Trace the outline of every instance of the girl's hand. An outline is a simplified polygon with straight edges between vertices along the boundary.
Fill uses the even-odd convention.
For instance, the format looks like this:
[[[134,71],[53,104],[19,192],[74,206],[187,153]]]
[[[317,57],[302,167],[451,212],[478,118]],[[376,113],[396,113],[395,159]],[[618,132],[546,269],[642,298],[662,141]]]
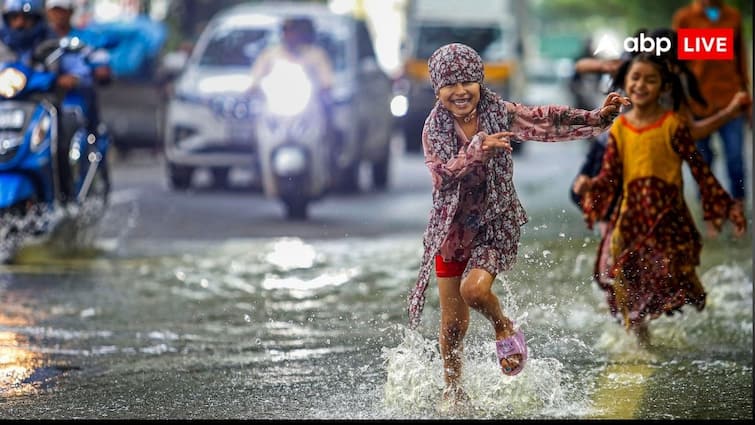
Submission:
[[[607,96],[599,112],[601,117],[606,118],[617,115],[620,111],[621,106],[627,106],[631,105],[630,99],[628,97],[624,97],[615,92],[610,92]]]
[[[727,115],[729,115],[732,119],[740,115],[752,105],[752,100],[749,94],[745,91],[738,91],[734,96],[729,103],[726,108]]]
[[[744,207],[742,201],[736,201],[732,206],[729,211],[729,215],[728,217],[734,227],[734,236],[738,238],[742,236],[746,229],[746,220],[744,214]]]
[[[504,131],[488,135],[485,136],[482,142],[482,149],[485,155],[485,159],[488,159],[496,155],[500,150],[504,150],[510,153],[512,150],[510,139],[516,134]]]
[[[74,89],[78,86],[79,79],[75,75],[69,74],[63,74],[58,77],[56,82],[58,87],[66,91]]]
[[[581,196],[582,196],[591,189],[591,178],[584,174],[580,174],[575,180],[572,188],[573,192]]]
[[[736,201],[729,210],[728,218],[734,227],[733,232],[734,236],[737,238],[741,237],[744,233],[746,229],[746,220],[744,214],[744,209],[742,201]],[[706,229],[706,234],[710,239],[718,236],[723,228],[724,220],[723,218],[719,218],[708,221],[705,221]]]

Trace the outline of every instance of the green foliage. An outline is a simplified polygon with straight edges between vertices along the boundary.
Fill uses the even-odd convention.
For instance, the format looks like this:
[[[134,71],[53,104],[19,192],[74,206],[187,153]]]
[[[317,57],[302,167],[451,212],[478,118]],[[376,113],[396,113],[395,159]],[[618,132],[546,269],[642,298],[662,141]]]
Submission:
[[[531,0],[531,10],[533,17],[543,19],[545,23],[544,28],[553,23],[557,23],[561,26],[571,24],[574,28],[583,29],[587,25],[591,25],[600,19],[611,21],[620,20],[628,32],[633,32],[639,28],[653,28],[670,26],[673,13],[681,7],[690,4],[693,0],[546,0]],[[726,0],[726,3],[739,9],[743,16],[744,38],[752,39],[752,0]]]

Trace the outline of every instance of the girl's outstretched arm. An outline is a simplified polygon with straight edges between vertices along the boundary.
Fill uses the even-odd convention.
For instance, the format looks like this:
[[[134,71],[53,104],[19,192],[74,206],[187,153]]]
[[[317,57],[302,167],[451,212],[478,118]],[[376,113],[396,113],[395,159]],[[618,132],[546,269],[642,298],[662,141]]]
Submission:
[[[737,211],[737,203],[722,186],[709,167],[697,149],[688,127],[682,124],[677,127],[671,142],[672,147],[684,161],[688,163],[690,170],[700,189],[703,217],[704,221],[711,221],[719,232],[725,219],[731,219],[735,229],[735,235],[739,236],[744,232],[746,225],[744,214]]]
[[[708,117],[697,120],[693,117],[691,112],[688,108],[684,107],[680,111],[680,115],[686,118],[693,139],[696,140],[706,137],[731,120],[739,116],[744,114],[747,108],[751,106],[752,102],[748,93],[744,91],[736,92],[736,94],[725,108]]]
[[[508,112],[513,115],[511,131],[515,133],[520,140],[549,141],[565,141],[590,138],[606,131],[619,113],[621,105],[628,105],[629,101],[615,93],[610,93],[603,106],[590,111],[561,105],[526,106],[521,104],[505,101]]]

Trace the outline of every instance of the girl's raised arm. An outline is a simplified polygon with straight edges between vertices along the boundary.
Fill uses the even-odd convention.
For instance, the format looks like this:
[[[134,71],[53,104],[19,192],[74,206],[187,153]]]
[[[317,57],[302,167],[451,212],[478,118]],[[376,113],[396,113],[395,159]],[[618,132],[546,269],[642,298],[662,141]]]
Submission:
[[[607,130],[619,113],[621,105],[629,105],[629,100],[615,93],[609,93],[602,107],[590,111],[561,105],[526,106],[518,103],[504,101],[508,112],[513,115],[511,131],[517,134],[517,138],[524,140],[530,140],[547,142],[554,141],[566,141],[593,137]]]

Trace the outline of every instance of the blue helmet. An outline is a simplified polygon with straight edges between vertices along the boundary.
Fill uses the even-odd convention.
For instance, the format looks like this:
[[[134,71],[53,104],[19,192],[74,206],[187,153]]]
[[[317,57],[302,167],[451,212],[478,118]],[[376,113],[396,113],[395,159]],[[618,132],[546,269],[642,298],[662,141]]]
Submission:
[[[45,11],[44,4],[44,0],[4,0],[2,12],[4,17],[8,13],[21,13],[34,15],[40,18],[44,16]]]
[[[2,41],[12,49],[17,50],[23,50],[33,48],[34,44],[44,37],[45,37],[46,31],[44,0],[3,0],[2,14],[5,26],[2,32]],[[19,30],[10,28],[8,20],[8,14],[19,13],[31,16],[37,21],[32,28]]]

